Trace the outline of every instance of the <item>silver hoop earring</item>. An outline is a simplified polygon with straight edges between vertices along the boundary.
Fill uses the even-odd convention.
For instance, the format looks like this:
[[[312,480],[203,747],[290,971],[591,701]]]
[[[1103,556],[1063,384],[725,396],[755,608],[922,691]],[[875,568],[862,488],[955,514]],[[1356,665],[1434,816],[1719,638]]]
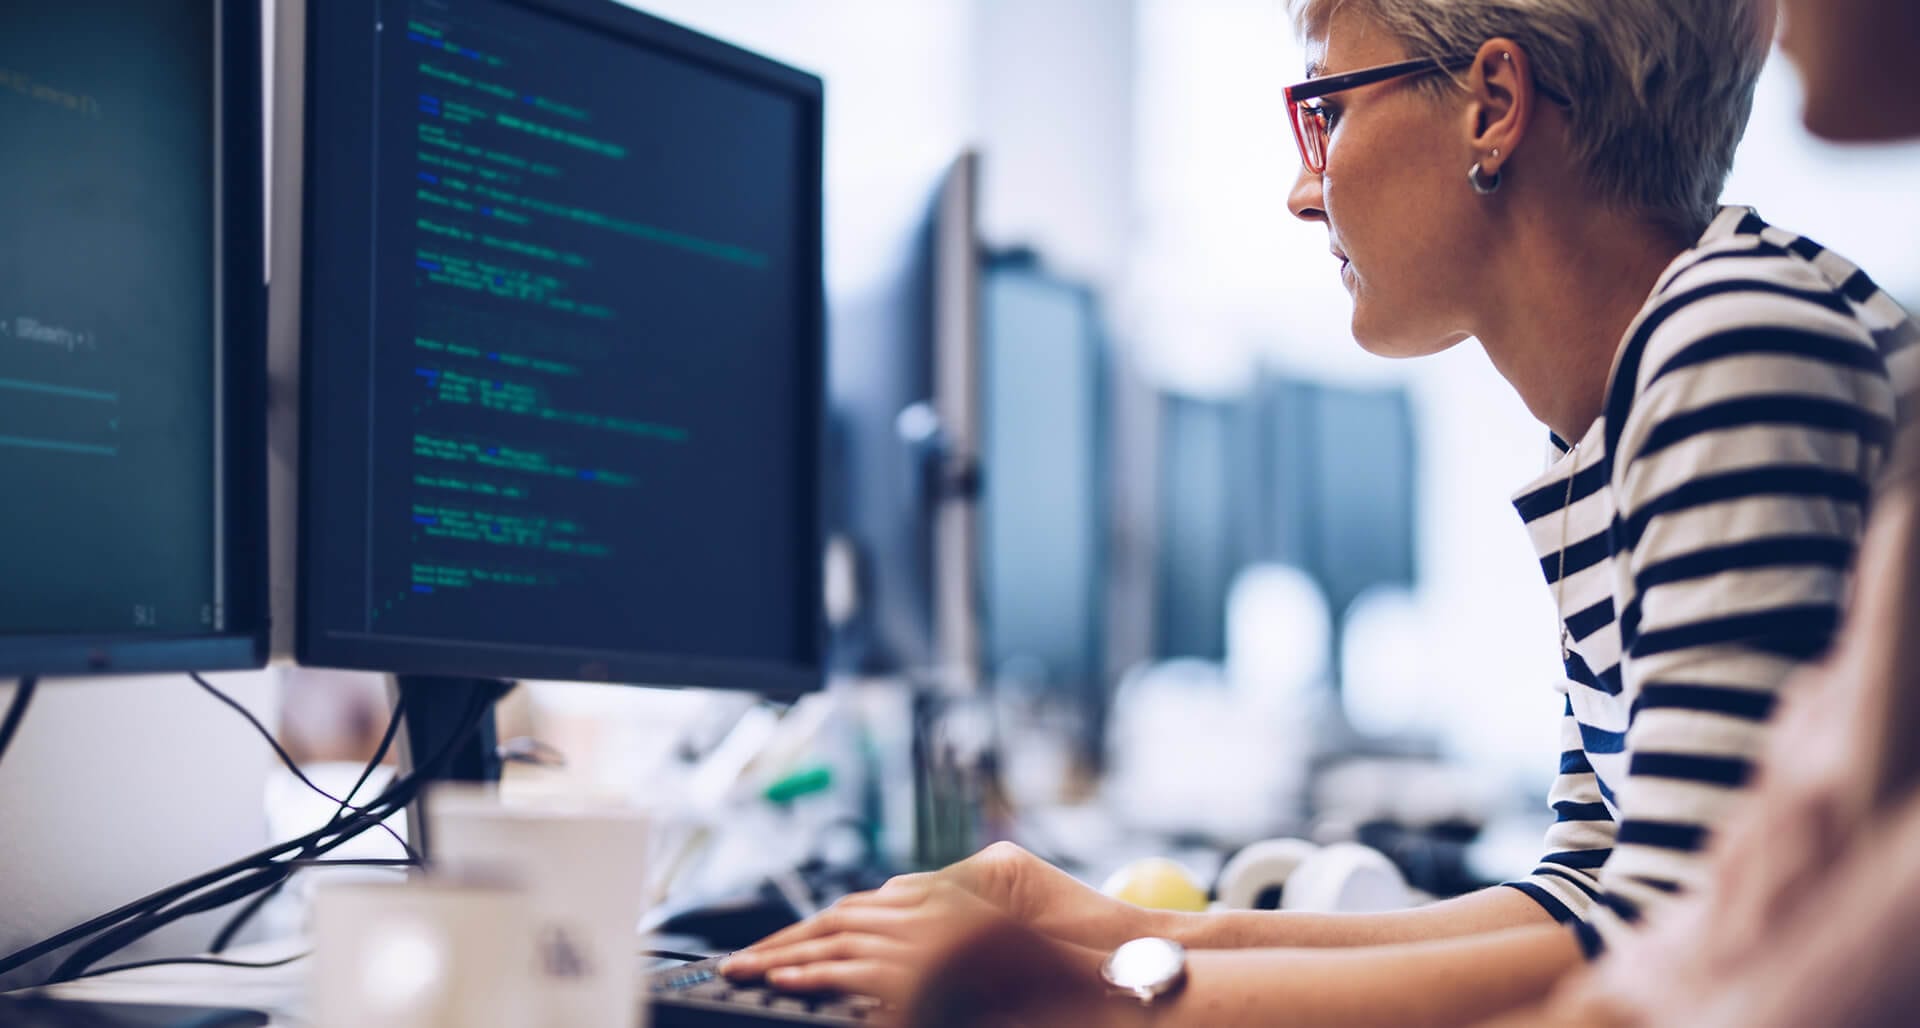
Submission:
[[[1475,193],[1481,196],[1490,196],[1498,192],[1502,184],[1502,176],[1497,173],[1486,177],[1481,163],[1477,162],[1469,169],[1468,178]]]

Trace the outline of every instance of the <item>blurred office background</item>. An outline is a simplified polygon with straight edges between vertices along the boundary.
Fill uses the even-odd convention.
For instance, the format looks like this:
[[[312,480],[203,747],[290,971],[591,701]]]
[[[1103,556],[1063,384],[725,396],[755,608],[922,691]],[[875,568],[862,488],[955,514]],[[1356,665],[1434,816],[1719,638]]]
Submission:
[[[1098,372],[1036,357],[1029,370],[1055,381],[988,374],[984,404],[1019,428],[997,468],[987,442],[987,553],[1042,574],[1076,575],[1076,552],[1100,563],[1098,711],[1116,728],[1128,721],[1109,701],[1156,663],[1180,659],[1189,688],[1261,692],[1302,703],[1335,681],[1355,733],[1471,769],[1473,781],[1545,818],[1544,789],[1556,765],[1557,665],[1550,598],[1508,500],[1542,466],[1546,435],[1472,344],[1422,362],[1387,362],[1358,350],[1323,229],[1292,220],[1284,202],[1298,167],[1280,96],[1305,63],[1279,0],[811,0],[660,0],[644,7],[817,71],[828,80],[828,270],[836,383],[863,374],[841,346],[873,306],[891,302],[934,178],[960,148],[981,153],[980,232],[989,249],[1026,249],[1050,275],[1088,290],[1097,309]],[[1851,255],[1908,303],[1920,302],[1920,211],[1904,200],[1913,153],[1848,151],[1810,141],[1799,124],[1799,88],[1790,66],[1771,63],[1726,197]],[[984,586],[988,632],[1071,635],[1009,587]],[[1094,522],[1075,517],[1085,484],[1044,474],[1044,447],[1083,446],[1100,467]],[[1149,724],[1167,748],[1200,751],[1152,766],[1203,777],[1206,720]],[[1010,692],[1048,669],[988,647]],[[1249,755],[1287,762],[1286,748],[1315,744],[1276,725]],[[1098,430],[1088,433],[1074,393],[1098,375]],[[1042,520],[994,536],[994,503]],[[1192,788],[1231,791],[1234,783],[1195,781]],[[995,330],[991,270],[986,335]]]
[[[1387,362],[1358,350],[1323,228],[1294,221],[1284,202],[1298,168],[1280,97],[1305,64],[1279,0],[811,0],[660,0],[646,8],[819,72],[828,80],[828,287],[835,400],[867,397],[900,328],[931,190],[957,151],[979,152],[984,431],[980,585],[986,670],[1002,710],[1002,770],[1021,799],[1095,811],[1024,842],[1075,851],[1062,829],[1131,855],[1114,821],[1166,838],[1190,834],[1229,847],[1266,833],[1311,831],[1313,818],[1508,823],[1484,857],[1483,875],[1520,872],[1534,859],[1557,755],[1558,671],[1551,600],[1508,499],[1545,461],[1545,433],[1472,344],[1423,362]],[[1805,137],[1792,68],[1771,64],[1727,197],[1852,255],[1898,295],[1920,303],[1920,211],[1899,201],[1913,153],[1839,151]],[[901,610],[924,600],[926,567],[903,571],[898,540],[868,553],[865,630],[844,635],[843,674],[897,675],[926,651],[901,650]],[[907,465],[855,411],[845,435],[852,521],[914,532],[905,480],[875,483]],[[547,689],[551,703],[643,707],[654,700]],[[1399,760],[1416,760],[1431,788],[1406,795]]]
[[[1349,307],[1322,229],[1293,221],[1284,202],[1298,168],[1280,97],[1304,65],[1279,0],[649,0],[635,6],[818,73],[827,81],[827,267],[836,547],[829,580],[839,688],[786,712],[736,696],[536,683],[503,708],[503,735],[567,758],[549,777],[605,789],[667,792],[723,808],[755,764],[760,783],[826,783],[817,794],[726,822],[767,835],[809,801],[825,804],[822,823],[879,818],[881,845],[909,850],[914,797],[899,797],[912,711],[903,686],[941,677],[933,640],[927,444],[901,410],[928,397],[931,205],[958,153],[977,151],[981,380],[979,605],[986,700],[978,732],[1017,814],[981,827],[1097,866],[1164,845],[1235,846],[1267,834],[1338,833],[1375,818],[1491,831],[1478,875],[1523,872],[1548,817],[1544,793],[1557,763],[1558,668],[1551,601],[1508,497],[1543,466],[1546,435],[1472,344],[1424,361],[1397,364],[1362,354],[1346,329]],[[1920,302],[1920,208],[1909,202],[1913,151],[1849,152],[1811,142],[1799,126],[1799,89],[1789,66],[1771,64],[1727,196],[1852,256],[1909,304]],[[386,699],[376,678],[271,670],[231,685],[274,722],[296,754],[353,776],[385,724]],[[180,764],[173,742],[102,741],[96,715],[152,685],[105,683],[37,709],[4,785],[98,745],[125,763]],[[272,798],[264,818],[226,817],[222,846],[324,813],[257,752],[204,782],[151,780],[156,800],[184,791],[230,807],[234,790]],[[181,693],[137,708],[144,722],[245,745],[230,713]],[[13,792],[8,840],[73,831],[68,802]],[[58,891],[60,868],[44,867],[23,888]]]

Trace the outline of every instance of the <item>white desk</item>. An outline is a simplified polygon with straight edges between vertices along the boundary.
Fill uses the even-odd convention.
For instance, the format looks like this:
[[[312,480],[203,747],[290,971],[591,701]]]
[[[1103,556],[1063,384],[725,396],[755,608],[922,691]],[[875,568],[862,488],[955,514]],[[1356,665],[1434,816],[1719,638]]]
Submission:
[[[83,1001],[240,1008],[267,1012],[272,1028],[311,1028],[307,1007],[307,982],[312,964],[310,957],[275,968],[237,968],[211,965],[179,964],[143,968],[66,983],[39,990],[43,995]],[[232,948],[222,957],[252,963],[269,963],[310,951],[310,944],[305,939],[291,938]],[[665,937],[636,937],[636,951],[663,946],[686,945],[683,941]],[[643,972],[676,963],[635,953]]]

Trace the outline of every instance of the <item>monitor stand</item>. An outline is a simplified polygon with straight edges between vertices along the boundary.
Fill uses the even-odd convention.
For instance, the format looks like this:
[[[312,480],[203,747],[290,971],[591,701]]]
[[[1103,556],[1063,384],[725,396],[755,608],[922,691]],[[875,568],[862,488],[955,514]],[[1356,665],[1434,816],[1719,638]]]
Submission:
[[[407,774],[453,741],[454,750],[428,776],[430,782],[498,783],[502,768],[492,706],[513,688],[514,683],[495,679],[399,675],[394,677],[394,697],[405,702],[405,730],[398,774]],[[408,837],[419,852],[432,859],[432,842],[428,833],[424,790],[408,807]],[[489,708],[478,724],[464,739],[456,740],[477,701]]]

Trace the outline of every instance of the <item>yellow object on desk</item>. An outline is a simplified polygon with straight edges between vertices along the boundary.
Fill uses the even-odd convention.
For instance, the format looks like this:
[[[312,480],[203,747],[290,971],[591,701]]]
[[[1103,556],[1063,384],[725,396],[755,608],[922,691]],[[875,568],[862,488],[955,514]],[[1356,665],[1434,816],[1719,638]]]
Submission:
[[[1206,890],[1197,883],[1193,875],[1181,864],[1167,858],[1148,858],[1129,863],[1112,874],[1101,889],[1108,896],[1149,909],[1196,912],[1205,911],[1209,902]]]

